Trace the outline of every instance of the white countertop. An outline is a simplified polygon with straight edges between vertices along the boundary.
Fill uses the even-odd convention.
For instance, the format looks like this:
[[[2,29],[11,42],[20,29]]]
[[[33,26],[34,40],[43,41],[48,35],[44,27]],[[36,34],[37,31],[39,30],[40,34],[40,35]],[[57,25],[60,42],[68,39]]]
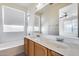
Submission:
[[[56,41],[56,38],[59,36],[49,36],[43,35],[42,37],[38,38],[37,38],[33,36],[27,36],[25,37],[37,43],[39,43],[39,44],[44,46],[48,48],[49,49],[53,50],[65,56],[79,56],[79,40],[78,39],[74,40],[76,39],[71,39],[65,38],[64,42],[60,42]]]

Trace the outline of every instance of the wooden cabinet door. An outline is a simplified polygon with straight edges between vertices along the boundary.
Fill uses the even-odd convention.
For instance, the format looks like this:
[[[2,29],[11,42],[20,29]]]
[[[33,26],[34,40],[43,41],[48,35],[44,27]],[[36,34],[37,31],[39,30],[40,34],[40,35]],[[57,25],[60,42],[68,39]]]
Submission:
[[[29,39],[24,38],[24,51],[25,55],[28,55],[29,54],[28,50],[29,52]]]
[[[29,41],[29,56],[34,56],[34,42],[30,40]]]
[[[48,56],[64,56],[54,51],[48,49]]]
[[[44,47],[37,43],[35,43],[35,56],[47,56],[47,48]]]

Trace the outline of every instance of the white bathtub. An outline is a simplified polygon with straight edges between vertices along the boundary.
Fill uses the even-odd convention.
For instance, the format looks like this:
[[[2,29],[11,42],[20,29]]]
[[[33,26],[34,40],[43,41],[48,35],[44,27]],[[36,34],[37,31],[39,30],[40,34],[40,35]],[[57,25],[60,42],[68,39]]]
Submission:
[[[9,42],[5,43],[1,43],[0,46],[0,56],[14,56],[19,54],[23,52],[24,52],[24,47],[23,49],[24,45],[24,41],[23,40],[19,40],[17,41]]]

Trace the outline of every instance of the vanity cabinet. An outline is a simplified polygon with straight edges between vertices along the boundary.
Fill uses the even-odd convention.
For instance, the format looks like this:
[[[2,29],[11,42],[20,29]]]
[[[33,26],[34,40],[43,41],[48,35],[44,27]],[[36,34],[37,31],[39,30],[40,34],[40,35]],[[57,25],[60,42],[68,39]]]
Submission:
[[[27,38],[25,38],[24,41],[24,50],[26,55],[31,56],[62,56],[62,55],[56,52],[45,47],[40,44],[37,43]]]

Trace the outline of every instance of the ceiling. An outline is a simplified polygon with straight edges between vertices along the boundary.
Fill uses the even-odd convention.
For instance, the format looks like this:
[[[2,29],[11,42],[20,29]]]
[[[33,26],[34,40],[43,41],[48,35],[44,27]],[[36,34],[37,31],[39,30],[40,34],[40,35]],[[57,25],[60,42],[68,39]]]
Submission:
[[[26,8],[26,7],[30,8],[28,7],[32,7],[36,5],[36,3],[14,3],[17,5],[22,6]]]
[[[30,9],[31,8],[35,7],[36,3],[15,3],[16,5],[26,8]]]
[[[0,5],[4,5],[18,9],[25,11],[27,11],[27,9],[29,9],[34,8],[37,3],[0,3]]]

